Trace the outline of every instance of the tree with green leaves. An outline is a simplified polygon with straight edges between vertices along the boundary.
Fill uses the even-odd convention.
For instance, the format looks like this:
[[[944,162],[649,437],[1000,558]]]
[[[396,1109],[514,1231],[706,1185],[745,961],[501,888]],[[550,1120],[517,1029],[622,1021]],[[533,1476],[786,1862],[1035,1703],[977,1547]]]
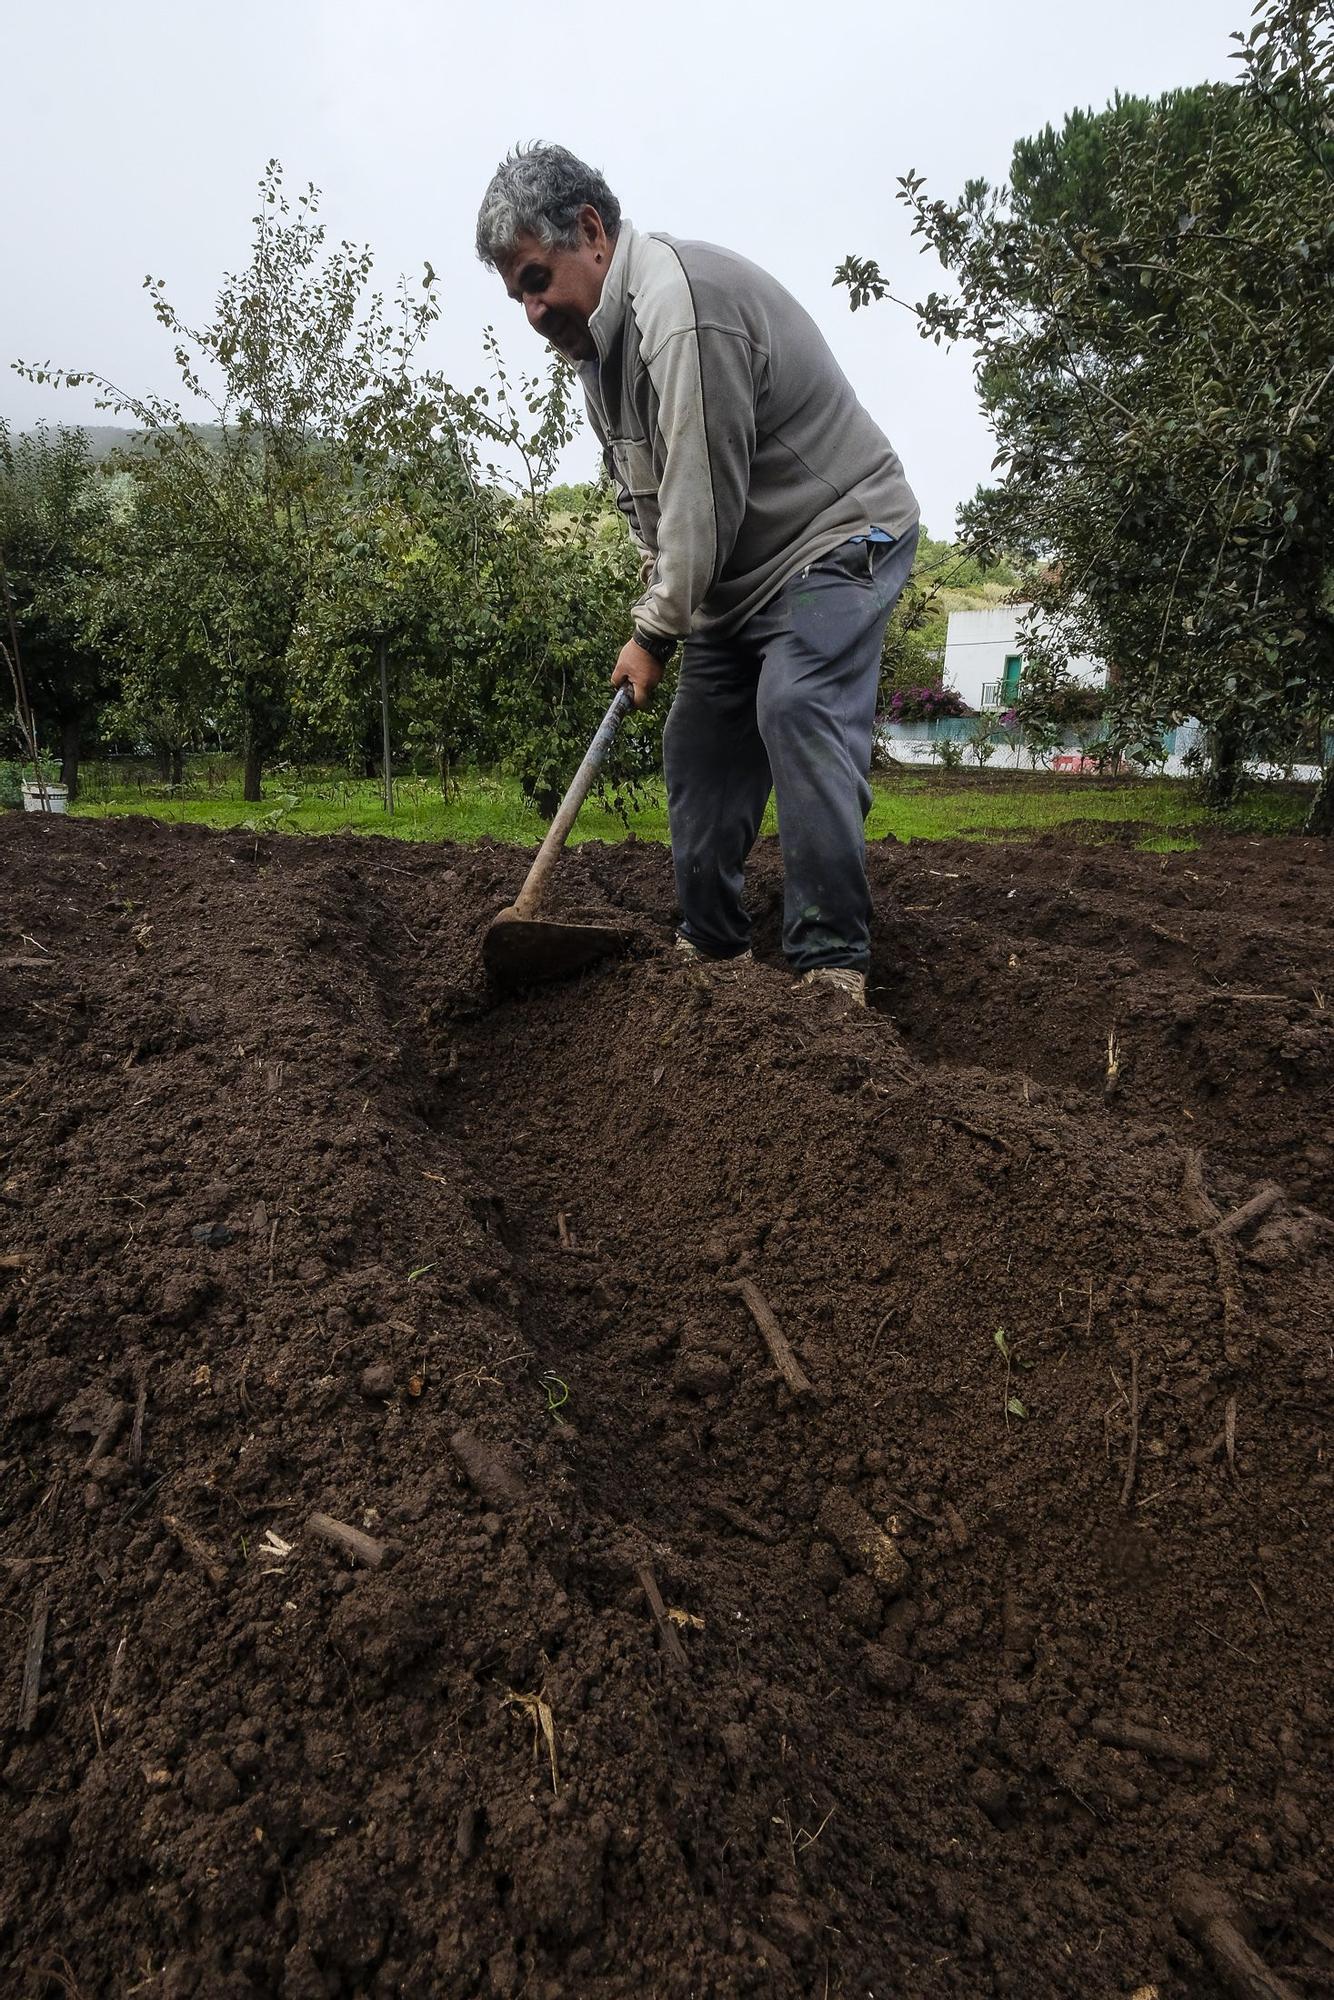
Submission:
[[[60,750],[62,780],[76,796],[83,735],[115,687],[115,669],[90,627],[89,610],[99,584],[99,537],[107,515],[107,489],[90,463],[85,439],[78,430],[39,428],[17,438],[0,419],[0,553],[7,616],[12,613],[22,667],[39,737]]]
[[[209,321],[191,327],[173,306],[160,279],[145,280],[155,315],[170,339],[189,409],[162,396],[127,393],[96,373],[16,364],[28,380],[94,385],[99,406],[133,418],[157,459],[155,475],[139,481],[138,510],[155,543],[172,547],[170,570],[145,569],[145,582],[168,575],[194,611],[212,669],[218,712],[242,752],[245,798],[259,798],[262,763],[280,743],[289,715],[288,654],[300,622],[313,567],[334,527],[358,459],[414,424],[411,370],[417,348],[439,313],[430,269],[418,293],[401,281],[392,312],[380,292],[367,293],[374,261],[366,247],[328,244],[315,188],[289,201],[278,162],[271,160],[261,179],[250,262],[243,272],[226,275]]]
[[[103,579],[84,624],[122,671],[116,726],[155,745],[167,771],[179,772],[182,749],[208,723],[241,750],[246,799],[259,798],[262,761],[281,751],[331,750],[357,758],[379,742],[379,661],[385,657],[392,738],[448,774],[461,759],[489,762],[514,772],[540,807],[552,809],[610,697],[608,677],[634,593],[635,557],[623,522],[600,489],[553,490],[554,466],[576,427],[569,368],[557,362],[542,376],[511,376],[488,328],[489,383],[466,394],[420,366],[420,346],[438,314],[431,267],[419,291],[401,283],[392,309],[371,286],[371,252],[327,243],[314,188],[290,202],[276,161],[263,175],[248,267],[225,279],[207,323],[187,325],[157,279],[146,280],[155,314],[172,341],[183,393],[179,400],[129,394],[100,376],[16,363],[30,380],[94,385],[99,404],[135,421],[140,445],[117,460],[126,499],[102,537]],[[621,733],[605,773],[610,786],[633,784],[658,765],[661,714],[641,717]]]
[[[609,697],[608,674],[634,593],[634,557],[623,522],[597,490],[552,492],[555,463],[575,428],[569,368],[556,362],[544,377],[511,377],[489,328],[490,384],[465,394],[420,366],[419,347],[438,313],[430,266],[419,293],[401,283],[392,311],[372,292],[370,251],[327,244],[313,187],[291,204],[275,161],[263,175],[249,266],[225,281],[206,325],[187,326],[156,279],[147,282],[155,313],[173,342],[185,402],[128,394],[98,375],[17,364],[29,380],[94,384],[100,405],[134,418],[144,447],[120,460],[133,502],[106,539],[107,577],[96,606],[97,631],[121,662],[125,686],[115,719],[179,768],[180,750],[207,717],[242,750],[246,799],[259,798],[262,761],[280,749],[330,748],[354,757],[378,740],[379,658],[385,654],[394,740],[434,759],[444,776],[463,758],[511,769],[544,810],[555,805]],[[656,767],[662,720],[649,715],[622,732],[606,771],[610,785],[632,783]]]
[[[293,646],[296,725],[354,756],[376,728],[373,663],[383,642],[391,679],[394,739],[434,763],[446,785],[460,760],[482,761],[513,772],[542,811],[553,811],[609,698],[608,669],[633,591],[636,560],[621,516],[590,488],[573,508],[552,500],[551,473],[574,428],[568,368],[556,362],[546,377],[511,377],[491,329],[485,332],[490,384],[463,395],[434,375],[422,379],[419,405],[433,420],[389,449],[365,453],[312,575],[303,621]],[[655,766],[661,719],[647,716],[621,734],[605,771],[610,786],[632,784]]]
[[[524,791],[548,817],[554,811],[611,697],[609,676],[638,586],[638,560],[622,516],[596,490],[574,512],[551,506],[551,473],[581,422],[573,400],[574,377],[567,363],[555,361],[546,377],[511,377],[491,328],[485,334],[493,386],[472,410],[478,454],[474,475],[497,500],[478,550],[478,617],[486,623],[481,754],[518,776]],[[659,767],[664,706],[661,702],[620,729],[602,771],[604,788],[632,788]]]
[[[180,505],[189,503],[171,456],[152,453],[131,456],[109,482],[109,503],[98,530],[96,578],[84,601],[83,626],[91,644],[116,666],[117,691],[102,715],[103,733],[153,749],[163,781],[180,785],[186,749],[201,741],[219,706],[212,647],[217,599],[214,578],[198,569],[190,524],[179,519]]]
[[[1260,0],[1250,31],[1236,37],[1242,81],[1188,94],[1189,151],[1181,104],[1112,109],[1097,129],[1097,200],[1084,167],[1062,179],[1041,158],[1020,160],[1017,187],[971,183],[957,203],[928,199],[915,173],[899,183],[917,232],[955,280],[954,294],[932,293],[914,309],[925,337],[972,342],[1002,479],[963,510],[966,536],[1032,562],[1047,633],[1031,649],[1038,683],[1058,687],[1074,654],[1100,655],[1114,665],[1108,726],[1113,737],[1143,743],[1188,714],[1204,722],[1212,752],[1211,797],[1225,804],[1248,757],[1285,754],[1304,741],[1326,766],[1310,825],[1334,829],[1334,761],[1327,750],[1334,709],[1334,313],[1334,4],[1329,0]],[[855,305],[892,293],[874,261],[850,257],[839,270]]]
[[[292,701],[291,742],[298,754],[321,751],[363,765],[380,754],[381,718],[379,663],[383,652],[390,703],[390,741],[431,757],[447,787],[453,765],[478,734],[476,657],[460,642],[464,584],[458,561],[459,527],[446,495],[430,495],[419,483],[413,491],[396,494],[369,486],[347,492],[343,511],[313,566],[302,619],[290,652]]]
[[[1125,140],[1152,137],[1162,145],[1164,176],[1180,188],[1223,129],[1233,126],[1244,130],[1258,114],[1254,103],[1240,90],[1201,85],[1172,90],[1152,99],[1115,92],[1104,109],[1078,108],[1067,114],[1058,132],[1050,123],[1039,133],[1014,143],[1008,183],[1014,214],[1035,228],[1073,226],[1108,240],[1119,234],[1123,218],[1118,205],[1116,159]],[[1230,190],[1234,203],[1245,200],[1245,186],[1239,183]],[[1152,297],[1145,295],[1145,307],[1152,312]]]

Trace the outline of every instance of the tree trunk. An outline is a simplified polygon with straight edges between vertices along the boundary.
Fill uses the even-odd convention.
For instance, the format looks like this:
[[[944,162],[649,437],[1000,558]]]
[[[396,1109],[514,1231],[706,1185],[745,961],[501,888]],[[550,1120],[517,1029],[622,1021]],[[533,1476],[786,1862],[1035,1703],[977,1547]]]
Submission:
[[[243,780],[242,797],[245,802],[259,802],[262,797],[261,783],[262,767],[262,755],[252,735],[247,733],[243,750]]]
[[[78,716],[65,719],[62,724],[61,745],[61,783],[66,786],[71,800],[77,799],[80,761],[80,722]]]
[[[379,644],[379,670],[383,750],[383,779],[385,811],[392,816],[393,806],[392,752],[387,674],[387,645],[382,637]]]
[[[173,788],[179,788],[183,783],[183,750],[182,746],[177,745],[172,747],[170,755],[170,782]]]
[[[1243,764],[1240,740],[1234,731],[1219,727],[1211,732],[1210,762],[1202,783],[1202,793],[1206,804],[1212,811],[1224,811],[1234,803],[1243,775]]]
[[[1334,762],[1325,765],[1304,825],[1304,832],[1309,835],[1334,836]]]

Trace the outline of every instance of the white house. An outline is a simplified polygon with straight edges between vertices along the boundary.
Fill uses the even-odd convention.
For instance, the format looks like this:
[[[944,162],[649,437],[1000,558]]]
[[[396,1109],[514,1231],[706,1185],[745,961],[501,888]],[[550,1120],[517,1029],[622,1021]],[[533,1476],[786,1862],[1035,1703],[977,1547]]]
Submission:
[[[943,676],[944,686],[957,692],[970,709],[981,711],[1003,710],[1015,701],[1023,675],[1024,649],[1018,630],[1028,619],[1031,607],[1023,603],[971,611],[953,612],[949,615]],[[1106,680],[1106,664],[1088,657],[1071,660],[1071,676],[1080,685],[1099,686]]]
[[[1025,603],[950,614],[942,678],[944,687],[958,694],[969,710],[990,718],[1012,706],[1020,693],[1024,670],[1024,643],[1018,635],[1032,608]],[[1082,753],[1075,730],[1067,731],[1065,743],[1054,753],[1044,749],[1035,757],[1021,731],[996,730],[992,724],[964,718],[906,723],[886,718],[878,732],[883,748],[899,762],[939,758],[942,739],[954,741],[963,757],[982,763],[979,747],[996,759],[996,767],[1029,770],[1040,767],[1086,772],[1095,767]],[[1071,677],[1080,685],[1101,686],[1106,680],[1105,664],[1089,657],[1070,661]]]
[[[989,715],[1004,710],[1014,702],[1024,678],[1024,647],[1019,628],[1027,623],[1032,606],[1022,603],[949,614],[942,685],[958,693],[970,710]],[[944,733],[964,742],[977,725],[965,721],[883,727],[882,738],[895,755],[917,758],[936,755],[936,740]],[[1164,732],[1162,771],[1169,776],[1186,775],[1203,746],[1203,730],[1197,720],[1190,719]],[[1313,783],[1320,777],[1320,766],[1299,764],[1283,767],[1256,761],[1246,764],[1250,774],[1263,778],[1287,777]],[[1091,657],[1076,657],[1069,661],[1070,677],[1080,686],[1102,686],[1108,677],[1105,663]],[[1088,771],[1093,767],[1077,750],[1077,732],[1070,731],[1064,746],[1051,759],[1051,768]],[[1034,761],[1021,739],[997,753],[997,764],[1032,769]]]

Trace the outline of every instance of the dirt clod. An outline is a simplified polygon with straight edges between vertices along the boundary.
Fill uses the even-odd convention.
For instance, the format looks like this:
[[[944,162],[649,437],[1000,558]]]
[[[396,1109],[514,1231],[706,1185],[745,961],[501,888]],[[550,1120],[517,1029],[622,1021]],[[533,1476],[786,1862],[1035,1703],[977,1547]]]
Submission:
[[[362,1372],[359,1384],[362,1395],[372,1401],[385,1400],[392,1396],[395,1390],[395,1380],[393,1368],[384,1362],[368,1365]]]
[[[864,1571],[889,1596],[897,1595],[905,1586],[909,1573],[908,1565],[896,1544],[871,1518],[852,1496],[841,1488],[829,1488],[820,1503],[819,1524],[846,1561]]]

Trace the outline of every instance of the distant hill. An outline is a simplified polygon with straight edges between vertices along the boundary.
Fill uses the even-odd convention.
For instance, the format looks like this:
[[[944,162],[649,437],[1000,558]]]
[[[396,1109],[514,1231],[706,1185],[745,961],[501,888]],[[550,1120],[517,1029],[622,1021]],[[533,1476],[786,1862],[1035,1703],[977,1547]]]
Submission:
[[[101,463],[118,452],[132,453],[144,449],[145,433],[139,429],[112,425],[95,425],[49,421],[46,427],[50,430],[62,429],[80,431],[88,441],[90,457],[93,463]],[[222,427],[210,425],[193,426],[198,434],[206,438],[220,436]],[[29,432],[34,431],[38,426],[26,426]]]
[[[91,426],[82,424],[81,428],[89,441],[90,455],[94,462],[101,462],[117,451],[135,452],[144,448],[145,433],[137,429],[106,425]],[[214,441],[222,436],[222,427],[215,425],[192,425],[195,435]]]
[[[143,432],[112,425],[78,425],[88,441],[90,456],[95,463],[99,463],[120,451],[130,452],[143,447]]]

